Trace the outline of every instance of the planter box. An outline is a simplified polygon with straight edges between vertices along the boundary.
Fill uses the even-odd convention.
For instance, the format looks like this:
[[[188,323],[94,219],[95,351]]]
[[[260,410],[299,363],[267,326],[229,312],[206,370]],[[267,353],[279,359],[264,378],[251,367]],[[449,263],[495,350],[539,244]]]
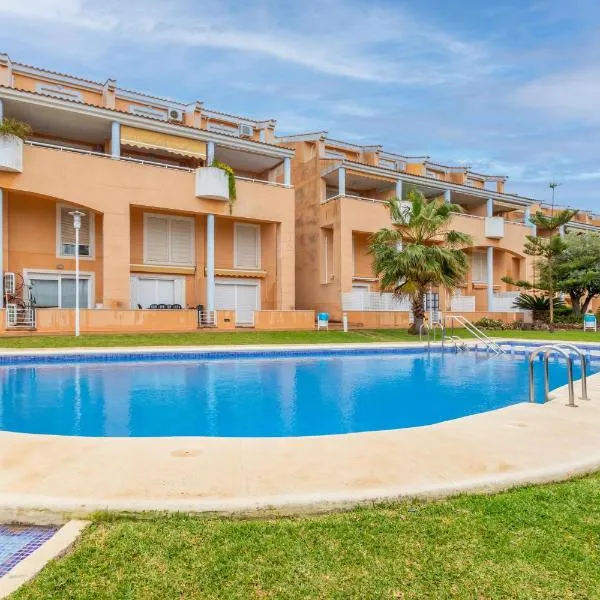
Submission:
[[[196,170],[195,189],[195,196],[199,198],[204,198],[222,201],[229,201],[229,192],[228,175],[224,170],[214,167],[201,167]]]
[[[0,171],[14,172],[19,173],[23,171],[23,141],[18,137],[11,135],[7,136],[0,135]]]
[[[495,239],[500,239],[504,237],[504,217],[485,217],[485,237]]]

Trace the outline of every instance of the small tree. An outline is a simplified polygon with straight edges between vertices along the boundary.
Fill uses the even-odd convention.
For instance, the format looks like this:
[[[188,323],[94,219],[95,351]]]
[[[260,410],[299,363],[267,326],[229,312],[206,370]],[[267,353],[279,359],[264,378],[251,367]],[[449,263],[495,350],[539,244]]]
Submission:
[[[539,228],[548,232],[548,237],[532,236],[527,236],[527,241],[523,250],[528,255],[542,259],[541,269],[543,278],[543,287],[547,290],[549,299],[554,300],[556,288],[554,265],[556,258],[565,250],[565,244],[557,232],[577,214],[578,210],[566,209],[554,215],[546,215],[542,212],[538,212],[530,218],[531,222]],[[549,302],[549,329],[553,331],[554,313],[554,302]]]
[[[569,295],[571,303],[573,314],[578,317],[586,313],[593,298],[600,296],[600,236],[593,233],[578,234],[570,233],[563,240],[565,246],[563,252],[556,256],[553,267],[556,289]]]
[[[372,236],[370,246],[373,262],[374,271],[380,279],[381,292],[390,291],[398,297],[408,297],[411,301],[414,318],[411,333],[418,333],[424,319],[426,293],[431,286],[443,286],[451,291],[464,280],[469,268],[468,258],[462,248],[472,243],[469,235],[448,228],[453,214],[462,211],[460,207],[438,199],[427,200],[421,192],[413,189],[408,192],[408,202],[400,202],[397,198],[387,201],[394,227],[381,229]]]

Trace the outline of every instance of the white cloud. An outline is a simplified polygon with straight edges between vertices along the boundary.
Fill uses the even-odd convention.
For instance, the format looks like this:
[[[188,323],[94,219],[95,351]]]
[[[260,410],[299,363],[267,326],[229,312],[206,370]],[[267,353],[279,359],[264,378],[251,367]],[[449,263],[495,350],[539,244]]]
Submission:
[[[210,0],[185,4],[181,2],[134,2],[120,3],[110,0],[100,3],[77,0],[0,0],[0,15],[14,20],[41,21],[78,28],[108,32],[115,38],[134,43],[164,44],[188,48],[201,47],[261,55],[286,63],[298,65],[318,73],[368,82],[431,85],[477,77],[490,68],[482,46],[452,36],[431,23],[416,18],[397,5],[392,8],[370,7],[364,4],[331,0],[326,3],[310,0],[304,3],[301,11],[289,5],[288,9],[293,12],[287,28],[271,3],[249,3],[236,11],[226,10],[222,3]]]
[[[581,119],[595,123],[600,123],[600,68],[590,67],[538,79],[526,84],[516,91],[514,97],[516,102],[524,106],[544,111],[561,118],[570,119]]]

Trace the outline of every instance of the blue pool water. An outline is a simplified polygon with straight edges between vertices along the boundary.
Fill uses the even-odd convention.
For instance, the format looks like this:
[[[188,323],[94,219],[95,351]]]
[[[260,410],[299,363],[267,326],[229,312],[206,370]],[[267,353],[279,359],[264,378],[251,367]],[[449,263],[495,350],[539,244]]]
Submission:
[[[526,356],[520,355],[490,356],[484,353],[470,352],[460,354],[403,350],[399,352],[365,352],[358,354],[311,354],[226,357],[225,353],[211,358],[151,357],[141,360],[130,356],[124,360],[89,359],[81,358],[74,362],[37,362],[0,365],[0,429],[19,432],[88,436],[232,436],[249,437],[304,436],[393,429],[426,425],[499,408],[527,400],[528,377]],[[551,388],[566,384],[566,366],[561,361],[551,364]],[[537,364],[537,398],[542,399],[541,364]],[[599,366],[592,363],[592,373]]]

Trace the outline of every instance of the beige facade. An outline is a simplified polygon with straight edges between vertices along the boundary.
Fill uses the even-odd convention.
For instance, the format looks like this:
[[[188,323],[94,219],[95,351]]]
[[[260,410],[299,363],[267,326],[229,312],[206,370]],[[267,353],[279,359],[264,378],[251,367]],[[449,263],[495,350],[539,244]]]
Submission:
[[[2,269],[8,275],[5,304],[20,307],[34,301],[41,323],[71,323],[72,316],[57,317],[56,311],[71,311],[75,301],[75,240],[71,214],[77,210],[83,213],[80,242],[79,299],[83,311],[105,311],[105,317],[88,315],[91,330],[107,329],[107,313],[115,320],[114,330],[121,330],[125,322],[147,323],[150,330],[181,329],[184,323],[213,323],[217,312],[232,313],[221,321],[221,326],[256,326],[281,329],[307,322],[306,315],[290,316],[295,308],[294,192],[289,165],[294,151],[273,144],[274,120],[257,121],[209,111],[198,102],[189,106],[120,89],[111,79],[104,85],[18,64],[0,55],[0,116],[30,123],[32,132],[25,142],[5,136],[0,153],[0,192],[2,224]],[[191,317],[161,313],[131,319],[118,311],[164,310],[164,306],[176,310],[194,309]],[[226,163],[235,173],[236,200],[231,198],[227,173],[212,164]],[[210,317],[196,318],[197,306]]]
[[[329,139],[325,132],[278,138],[281,144],[295,149],[292,172],[296,193],[296,304],[298,308],[311,308],[329,313],[333,319],[339,319],[345,311],[354,323],[382,321],[370,313],[392,314],[396,311],[407,312],[409,308],[386,294],[381,295],[368,250],[370,236],[383,227],[393,226],[384,200],[394,197],[404,199],[411,188],[419,190],[428,198],[441,197],[462,207],[463,212],[453,217],[452,228],[472,235],[472,246],[466,249],[472,259],[469,276],[457,290],[432,290],[431,302],[437,310],[470,313],[474,316],[484,314],[510,315],[516,289],[501,280],[506,274],[516,279],[531,277],[532,261],[523,251],[527,236],[533,232],[527,216],[540,206],[535,200],[504,193],[505,177],[477,174],[464,167],[448,167],[431,162],[428,157],[407,157],[384,152],[380,146],[360,146]],[[390,317],[384,317],[383,321],[390,322]]]

